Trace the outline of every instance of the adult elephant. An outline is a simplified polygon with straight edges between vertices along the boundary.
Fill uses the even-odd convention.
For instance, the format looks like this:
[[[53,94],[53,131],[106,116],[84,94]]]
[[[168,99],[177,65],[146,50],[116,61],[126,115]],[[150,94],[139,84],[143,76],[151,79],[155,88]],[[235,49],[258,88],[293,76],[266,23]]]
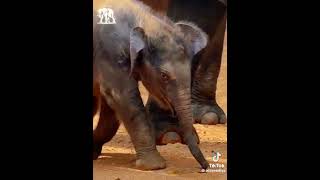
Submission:
[[[208,46],[195,56],[192,61],[192,103],[194,122],[202,124],[222,124],[226,123],[227,119],[225,114],[221,107],[216,103],[216,93],[217,81],[220,71],[223,48],[224,37],[225,33],[227,16],[227,0],[203,0],[199,1],[195,0],[164,0],[160,1],[154,0],[140,0],[162,14],[166,14],[171,20],[175,21],[186,20],[194,23],[207,33],[209,37]],[[146,105],[148,110],[149,116],[156,130],[156,138],[159,145],[178,142],[184,143],[181,134],[177,119],[170,111],[165,110],[150,96]]]

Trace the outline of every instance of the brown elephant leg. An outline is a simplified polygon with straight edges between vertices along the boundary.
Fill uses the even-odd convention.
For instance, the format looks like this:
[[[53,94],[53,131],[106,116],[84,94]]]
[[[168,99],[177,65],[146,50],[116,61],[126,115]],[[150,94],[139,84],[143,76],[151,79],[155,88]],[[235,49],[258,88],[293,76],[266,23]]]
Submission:
[[[119,127],[120,123],[116,117],[114,112],[109,106],[105,100],[106,99],[101,96],[100,90],[99,75],[95,65],[93,68],[93,119],[93,123],[95,127],[93,133],[93,160],[97,159],[101,152],[103,144],[111,140],[112,138],[116,133]]]
[[[192,93],[192,101],[194,117],[196,122],[203,124],[216,124],[220,123],[224,124],[227,120],[224,112],[221,107],[217,104],[216,99],[216,95],[217,81],[220,71],[222,54],[223,50],[224,37],[226,24],[226,12],[218,25],[215,35],[211,39],[208,46],[203,53],[200,58],[197,67],[194,72],[193,80]]]
[[[114,112],[108,105],[104,99],[100,96],[101,105],[100,115],[99,116],[99,120],[96,128],[93,132],[93,159],[97,159],[101,152],[103,144],[109,141],[113,138],[117,131],[119,127],[120,123],[116,117]]]

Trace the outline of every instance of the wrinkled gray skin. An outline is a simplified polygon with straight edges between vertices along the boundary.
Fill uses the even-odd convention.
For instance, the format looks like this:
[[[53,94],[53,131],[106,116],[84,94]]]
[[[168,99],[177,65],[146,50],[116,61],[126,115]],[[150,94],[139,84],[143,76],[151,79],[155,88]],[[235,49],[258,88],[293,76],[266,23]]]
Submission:
[[[169,6],[160,8],[151,0],[140,0],[149,5],[154,9],[158,9],[168,15],[168,17],[174,21],[185,20],[192,21],[208,34],[209,38],[207,47],[205,48],[193,58],[192,63],[192,106],[195,123],[206,124],[224,124],[227,120],[224,112],[216,102],[216,91],[217,81],[220,70],[224,36],[226,26],[227,8],[227,1],[209,0],[195,1],[197,0],[186,0],[182,1],[174,0],[168,0],[167,5]],[[150,115],[150,119],[154,125],[156,134],[156,141],[158,145],[162,145],[179,142],[184,143],[180,127],[178,123],[177,117],[173,116],[171,112],[162,108],[161,107],[152,96],[149,96],[146,107]]]
[[[198,146],[197,141],[193,133],[193,125],[191,101],[191,58],[207,45],[207,37],[203,32],[192,24],[180,23],[173,26],[168,24],[171,28],[177,28],[181,29],[183,36],[173,33],[155,37],[150,37],[146,35],[143,28],[134,26],[135,15],[128,11],[124,13],[114,11],[117,16],[117,24],[109,25],[98,25],[94,15],[94,54],[93,63],[101,75],[99,81],[104,99],[114,114],[114,116],[118,120],[122,120],[130,136],[136,151],[137,158],[136,165],[139,169],[147,170],[165,168],[165,162],[156,149],[155,139],[152,125],[147,116],[138,88],[138,81],[141,81],[150,93],[150,95],[157,103],[162,108],[176,114],[184,141],[188,146],[195,159],[201,164],[202,168],[207,168],[208,164]],[[101,144],[94,144],[94,151],[101,151]],[[99,155],[100,152],[93,152]]]

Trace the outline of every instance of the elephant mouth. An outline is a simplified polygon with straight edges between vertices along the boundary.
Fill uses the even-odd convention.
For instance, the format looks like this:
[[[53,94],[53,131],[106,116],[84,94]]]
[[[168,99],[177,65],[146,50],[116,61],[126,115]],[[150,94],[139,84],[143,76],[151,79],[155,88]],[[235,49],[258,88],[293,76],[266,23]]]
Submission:
[[[161,93],[160,99],[162,103],[163,105],[164,103],[164,106],[170,110],[172,118],[173,117],[177,116],[176,115],[175,109],[173,105],[169,99],[167,98],[166,97],[166,96]]]

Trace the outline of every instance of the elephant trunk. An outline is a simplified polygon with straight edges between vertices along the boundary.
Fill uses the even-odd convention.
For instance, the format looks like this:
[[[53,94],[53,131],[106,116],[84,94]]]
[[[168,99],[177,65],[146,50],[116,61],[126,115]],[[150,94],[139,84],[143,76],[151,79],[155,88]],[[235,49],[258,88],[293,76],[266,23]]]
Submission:
[[[175,110],[179,119],[179,124],[182,130],[182,133],[184,138],[184,142],[187,144],[190,151],[194,157],[200,164],[202,168],[207,169],[209,165],[198,146],[196,137],[193,134],[193,119],[191,101],[191,92],[190,88],[180,88],[177,92],[177,96],[176,96],[174,104]]]

